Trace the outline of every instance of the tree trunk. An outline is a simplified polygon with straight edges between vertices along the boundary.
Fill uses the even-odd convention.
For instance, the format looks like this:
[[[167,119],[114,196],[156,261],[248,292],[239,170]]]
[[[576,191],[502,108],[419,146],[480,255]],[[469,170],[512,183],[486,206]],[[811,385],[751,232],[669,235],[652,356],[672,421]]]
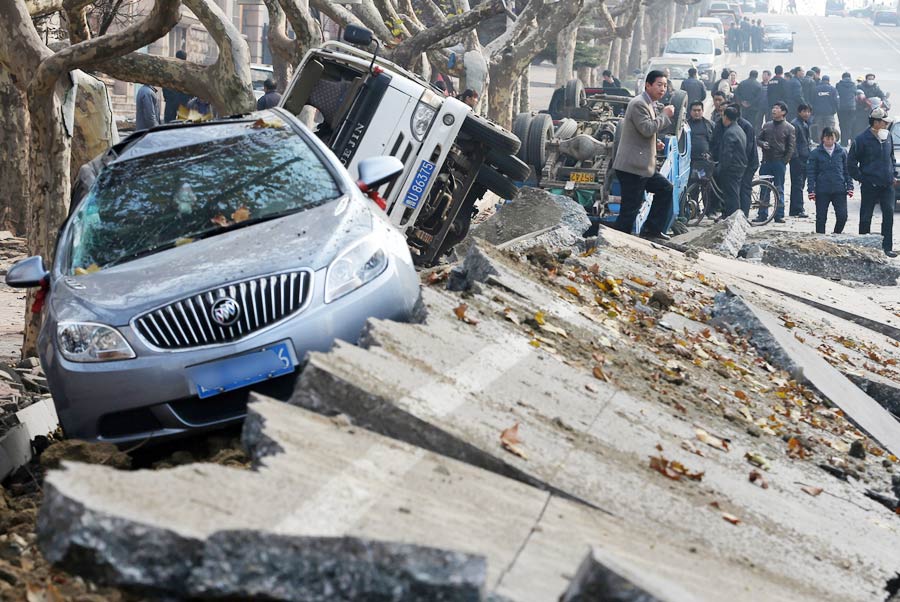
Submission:
[[[69,175],[71,143],[71,133],[64,122],[62,102],[72,88],[68,76],[63,76],[56,83],[54,92],[50,94],[32,95],[28,98],[30,125],[32,183],[28,205],[28,250],[30,255],[42,255],[47,269],[52,265],[55,246],[56,229],[66,219],[71,190]],[[22,357],[36,356],[37,337],[42,317],[31,312],[32,295],[28,295],[26,310],[26,321]]]
[[[620,60],[622,44],[622,38],[617,37],[613,41],[607,63],[607,68],[614,71],[614,75],[619,76],[618,72],[620,64]]]
[[[505,60],[499,63],[490,65],[489,71],[490,75],[490,88],[488,100],[488,116],[504,128],[511,129],[513,105],[513,89],[518,79],[513,70],[507,65]]]
[[[574,58],[577,39],[578,27],[578,22],[575,22],[561,29],[557,37],[557,48],[556,77],[555,84],[557,88],[563,86],[572,78],[574,67]]]
[[[631,41],[631,45],[629,50],[625,72],[628,76],[634,71],[640,69],[641,65],[641,50],[643,34],[644,10],[642,7],[638,13]]]
[[[591,86],[593,82],[592,81],[591,74],[592,68],[589,66],[582,66],[577,68],[577,77],[583,82],[585,86]]]
[[[8,230],[18,236],[25,236],[27,232],[27,207],[29,174],[28,137],[29,124],[22,96],[13,83],[10,73],[0,64],[0,104],[4,109],[0,114],[0,191],[0,230]]]
[[[525,69],[520,77],[519,83],[520,89],[518,111],[521,112],[530,112],[530,66]]]
[[[81,166],[107,150],[119,141],[118,133],[106,85],[100,80],[79,70],[70,73],[77,86],[70,166],[70,179],[73,184]]]

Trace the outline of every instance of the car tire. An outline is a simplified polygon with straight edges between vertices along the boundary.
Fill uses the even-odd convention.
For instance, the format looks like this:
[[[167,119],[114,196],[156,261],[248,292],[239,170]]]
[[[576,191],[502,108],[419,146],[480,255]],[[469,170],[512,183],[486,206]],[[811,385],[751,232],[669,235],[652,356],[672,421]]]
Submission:
[[[489,165],[482,165],[479,169],[478,173],[476,177],[476,182],[482,185],[502,198],[507,200],[515,198],[518,189],[511,180]]]
[[[470,137],[478,141],[482,142],[489,147],[511,154],[515,154],[519,149],[521,145],[520,141],[516,136],[484,118],[473,114],[466,116],[462,126],[461,131]]]
[[[554,136],[560,140],[566,140],[572,137],[577,133],[578,127],[578,123],[573,119],[567,118],[562,120],[555,130]]]
[[[584,105],[586,101],[586,95],[584,86],[581,80],[576,78],[568,81],[565,87],[564,106],[568,109],[578,108]]]
[[[492,149],[486,157],[485,162],[502,174],[515,181],[520,182],[526,180],[529,176],[531,172],[530,166],[515,156],[503,153]]]
[[[512,132],[520,140],[520,148],[516,155],[521,160],[528,163],[527,150],[527,136],[529,128],[533,118],[530,112],[521,112],[514,117],[512,125]]]
[[[546,143],[553,138],[554,132],[553,120],[548,114],[539,114],[534,117],[529,128],[527,144],[527,153],[529,160],[529,164],[534,167],[539,175],[542,170],[546,161],[547,156],[546,151]]]

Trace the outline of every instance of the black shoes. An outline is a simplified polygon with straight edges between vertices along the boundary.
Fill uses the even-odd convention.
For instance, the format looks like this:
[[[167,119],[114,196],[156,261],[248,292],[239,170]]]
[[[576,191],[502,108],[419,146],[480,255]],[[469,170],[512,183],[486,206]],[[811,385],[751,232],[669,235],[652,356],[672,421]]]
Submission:
[[[779,223],[780,224],[786,223],[786,220],[783,218],[775,218],[774,221],[775,223]]]
[[[892,250],[885,250],[884,252],[886,256],[892,258],[896,258],[898,255],[898,253]]]
[[[645,231],[640,234],[641,238],[653,240],[653,239],[667,241],[672,237],[665,233],[661,232],[655,232]]]
[[[806,213],[804,212],[800,212],[802,213],[792,215],[792,217],[803,218],[807,218],[810,216]]]

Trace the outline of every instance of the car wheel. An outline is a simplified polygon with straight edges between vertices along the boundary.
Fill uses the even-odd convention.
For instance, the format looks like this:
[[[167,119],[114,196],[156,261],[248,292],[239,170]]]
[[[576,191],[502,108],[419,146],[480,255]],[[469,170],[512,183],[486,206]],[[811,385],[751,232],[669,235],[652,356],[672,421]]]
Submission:
[[[489,147],[511,154],[515,154],[519,149],[521,145],[520,141],[516,136],[484,118],[473,114],[466,116],[462,126],[461,131],[476,140],[482,142]]]
[[[578,108],[584,105],[586,101],[586,95],[584,86],[580,79],[570,79],[566,84],[565,89],[564,105],[567,109]]]
[[[532,119],[531,113],[525,112],[521,112],[516,115],[513,120],[512,129],[513,134],[520,140],[520,147],[516,157],[527,163],[528,162],[526,141],[528,132]]]
[[[524,181],[529,177],[531,170],[529,166],[517,157],[497,151],[492,149],[488,154],[485,160],[486,163],[493,167],[502,174],[510,178],[514,181]]]
[[[529,159],[529,163],[536,169],[539,175],[546,161],[546,143],[553,138],[554,130],[552,118],[546,114],[539,114],[534,117],[529,128],[527,144],[527,154]]]
[[[482,185],[496,194],[503,199],[513,199],[516,195],[519,189],[510,180],[495,169],[487,165],[482,165],[479,169],[478,173],[476,177],[476,182]]]

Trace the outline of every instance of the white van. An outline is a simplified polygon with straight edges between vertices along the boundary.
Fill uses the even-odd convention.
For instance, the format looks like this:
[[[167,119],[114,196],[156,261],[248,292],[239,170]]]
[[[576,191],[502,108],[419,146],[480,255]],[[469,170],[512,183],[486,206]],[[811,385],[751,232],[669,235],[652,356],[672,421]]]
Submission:
[[[716,45],[716,35],[709,31],[699,29],[681,31],[674,34],[669,40],[664,48],[663,57],[674,57],[691,58],[696,61],[698,73],[707,75],[707,81],[714,82],[720,55],[723,53]]]
[[[720,35],[724,37],[724,27],[722,22],[719,18],[715,17],[702,17],[697,19],[696,27],[706,27],[715,29],[718,33]]]
[[[724,53],[725,48],[724,37],[718,33],[716,29],[711,26],[705,25],[698,25],[682,31],[697,31],[709,33],[713,35],[715,42],[715,48],[723,52]]]

